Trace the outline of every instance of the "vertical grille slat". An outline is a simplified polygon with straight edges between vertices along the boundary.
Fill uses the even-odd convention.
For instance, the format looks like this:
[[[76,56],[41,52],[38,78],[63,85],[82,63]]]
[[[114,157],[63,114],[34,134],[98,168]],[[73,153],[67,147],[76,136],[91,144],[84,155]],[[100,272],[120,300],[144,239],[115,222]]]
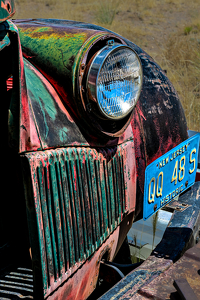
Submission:
[[[68,179],[69,195],[71,211],[70,210],[72,223],[73,233],[72,240],[74,245],[73,246],[74,254],[73,256],[75,260],[73,262],[74,264],[77,260],[78,261],[79,256],[78,237],[77,227],[76,216],[75,208],[74,193],[72,182],[73,182],[72,167],[68,157],[68,154],[66,157],[66,170]]]
[[[100,169],[99,167],[100,173],[100,184],[102,200],[102,209],[103,213],[104,225],[103,239],[105,239],[108,235],[108,222],[107,205],[106,187],[105,180],[105,175],[104,170],[103,161],[100,161]]]
[[[53,261],[53,268],[54,280],[58,278],[59,277],[58,272],[58,266],[57,251],[55,234],[53,216],[52,206],[51,197],[52,191],[51,193],[50,182],[49,166],[47,165],[45,168],[45,180],[46,186],[45,184],[46,190],[46,200],[47,210],[49,218],[49,222],[51,238],[52,247]],[[51,258],[49,257],[48,257],[49,259]],[[44,212],[43,213],[44,215]]]
[[[61,167],[60,160],[58,163],[57,161],[55,165],[56,167],[56,172],[58,180],[58,185],[59,197],[60,201],[59,203],[60,207],[61,223],[62,236],[63,240],[64,254],[65,270],[68,269],[69,265],[69,261],[68,244],[68,239],[66,221],[65,209],[64,202],[63,187],[63,183],[61,175]],[[61,160],[62,162],[62,159]]]
[[[74,263],[75,265],[75,256],[74,235],[74,231],[72,219],[72,211],[69,190],[70,192],[69,181],[69,174],[67,171],[65,154],[63,150],[62,154],[62,158],[64,159],[60,159],[61,167],[61,177],[63,192],[63,198],[64,204],[63,202],[64,207],[66,220],[66,225],[65,223],[67,233],[66,240],[68,251],[66,249],[66,253],[67,251],[69,256],[69,260],[67,263],[68,268],[70,268]]]
[[[45,243],[45,247],[46,251],[44,251],[44,254],[46,254],[45,260],[47,260],[47,270],[48,278],[47,276],[48,284],[50,284],[50,278],[55,275],[54,274],[53,266],[50,262],[53,260],[52,247],[51,236],[49,222],[49,216],[47,207],[46,203],[46,192],[45,194],[46,185],[45,187],[46,184],[44,176],[44,168],[40,166],[41,167],[37,167],[37,176],[39,180],[38,179],[39,190],[41,197],[41,207],[43,214],[43,223],[45,228],[44,233]]]
[[[85,161],[87,183],[89,200],[90,209],[91,221],[92,229],[91,227],[92,235],[92,247],[91,251],[93,252],[95,250],[94,247],[95,243],[96,227],[95,219],[94,208],[92,196],[92,185],[91,181],[90,166],[88,161]]]
[[[86,217],[87,231],[86,229],[87,241],[87,247],[86,254],[87,258],[92,252],[92,250],[93,232],[92,234],[93,229],[92,222],[91,209],[89,195],[88,179],[87,174],[86,165],[85,163],[86,159],[84,151],[82,149],[82,157],[81,168],[81,172],[83,180],[83,192],[84,202],[83,204],[85,208]]]
[[[43,280],[44,289],[47,289],[48,287],[48,276],[47,259],[46,255],[45,238],[44,227],[43,223],[42,218],[38,218],[37,220],[38,224],[38,229],[39,241],[40,249],[39,249],[41,260],[41,269]],[[37,165],[33,164],[32,167],[32,171],[34,175],[35,183],[34,187],[35,201],[35,207],[36,215],[38,216],[42,216],[41,198],[39,186],[39,180],[37,177]],[[34,161],[38,159],[38,155],[34,153],[32,154],[30,154],[30,158]]]
[[[39,239],[39,249],[44,290],[46,294],[52,283],[54,285],[66,274],[70,275],[73,272],[103,243],[108,236],[118,225],[121,221],[126,208],[125,176],[124,161],[123,154],[126,154],[127,148],[119,145],[118,147],[99,149],[94,149],[83,147],[62,148],[53,150],[39,151],[35,153],[29,153],[25,154],[31,172],[33,195]]]
[[[80,201],[81,211],[81,216],[83,227],[83,238],[84,236],[83,244],[84,256],[87,256],[84,254],[86,254],[88,247],[87,227],[86,216],[85,202],[84,187],[83,185],[84,179],[83,175],[81,171],[81,167],[80,163],[81,159],[79,157],[79,160],[77,162],[77,181],[79,192]]]
[[[95,175],[96,181],[97,192],[99,211],[99,218],[100,224],[99,222],[100,236],[100,240],[102,244],[103,238],[102,238],[104,231],[104,216],[103,209],[102,196],[100,182],[100,175],[99,177],[100,171],[100,162],[97,160],[94,161],[95,172],[96,176]]]
[[[114,175],[114,184],[115,198],[116,211],[115,209],[116,215],[116,219],[118,220],[120,218],[122,210],[123,210],[122,207],[118,201],[116,201],[116,199],[122,199],[120,200],[122,203],[124,198],[121,198],[122,196],[120,192],[121,188],[120,190],[121,181],[120,178],[120,174],[118,174],[119,163],[119,159],[114,158],[112,164]],[[121,169],[120,170],[121,172]]]
[[[110,193],[108,181],[108,178],[107,165],[105,161],[103,161],[104,177],[105,183],[105,187],[106,203],[106,207],[108,223],[108,232],[109,234],[109,230],[111,227],[111,208]]]
[[[118,220],[119,214],[119,208],[118,201],[115,200],[118,199],[119,199],[119,194],[118,190],[119,188],[117,184],[118,180],[117,182],[116,166],[115,158],[114,158],[111,163],[112,172],[113,176],[113,189],[114,197],[113,197],[115,204],[115,214],[114,218],[115,220],[115,224]]]
[[[114,174],[112,168],[112,161],[109,161],[107,165],[108,165],[107,168],[108,178],[109,184],[108,184],[110,196],[110,206],[111,220],[112,228],[115,228],[115,221],[116,207],[115,196],[115,192],[114,180]]]
[[[58,185],[59,185],[58,176],[56,169],[56,156],[51,153],[49,157],[49,167],[51,179],[50,183],[51,185],[52,208],[52,209],[54,220],[54,230],[56,238],[57,248],[58,268],[59,274],[59,278],[63,272],[64,268],[64,253],[63,238],[61,222],[61,215],[60,213],[61,209],[60,209]]]
[[[75,181],[73,185],[75,189],[75,204],[77,221],[78,229],[77,227],[79,239],[79,259],[82,260],[83,260],[84,254],[84,237],[83,228],[82,215],[82,211],[81,207],[79,190],[80,188],[78,182],[78,176],[79,178],[78,169],[78,161],[76,156],[75,160],[74,169],[74,181]]]
[[[92,200],[94,213],[95,229],[94,231],[95,241],[94,240],[96,248],[99,246],[100,242],[100,237],[99,220],[99,211],[97,193],[96,181],[95,178],[96,176],[94,162],[94,158],[92,154],[91,160],[89,160],[90,171],[91,185],[92,188],[91,189]]]
[[[120,191],[121,207],[122,213],[124,212],[126,208],[125,195],[125,185],[124,187],[125,182],[124,178],[124,174],[123,169],[124,171],[123,154],[121,157],[120,155],[118,160],[119,160],[117,169],[118,171],[118,175],[120,179],[119,182],[120,180]]]

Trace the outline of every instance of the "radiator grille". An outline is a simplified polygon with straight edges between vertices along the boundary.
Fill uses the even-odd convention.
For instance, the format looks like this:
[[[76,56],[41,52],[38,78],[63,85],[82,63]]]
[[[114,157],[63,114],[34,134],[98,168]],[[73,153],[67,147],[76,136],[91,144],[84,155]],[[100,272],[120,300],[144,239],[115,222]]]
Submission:
[[[81,148],[63,148],[29,153],[25,154],[26,162],[28,158],[28,167],[31,173],[31,183],[32,187],[37,227],[40,244],[40,257],[42,268],[43,285],[45,291],[66,273],[70,274],[88,258],[103,242],[118,225],[122,219],[124,211],[126,211],[124,169],[124,163],[126,155],[126,147],[119,146],[114,148],[101,149]],[[26,183],[26,175],[24,179]]]

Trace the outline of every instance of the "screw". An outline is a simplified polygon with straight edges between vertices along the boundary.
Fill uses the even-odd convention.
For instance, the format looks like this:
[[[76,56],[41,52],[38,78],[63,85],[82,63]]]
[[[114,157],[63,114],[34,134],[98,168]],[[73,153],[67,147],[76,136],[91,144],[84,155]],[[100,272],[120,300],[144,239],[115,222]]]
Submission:
[[[107,43],[108,46],[113,46],[114,44],[114,40],[108,40]]]
[[[90,114],[92,110],[92,106],[89,102],[87,105],[87,109]]]

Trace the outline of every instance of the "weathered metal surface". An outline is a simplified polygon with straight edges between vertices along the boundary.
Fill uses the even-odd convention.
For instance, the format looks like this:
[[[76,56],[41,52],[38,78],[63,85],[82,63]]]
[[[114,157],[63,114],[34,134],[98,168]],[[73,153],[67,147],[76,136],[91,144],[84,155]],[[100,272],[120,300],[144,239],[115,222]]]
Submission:
[[[1,40],[0,38],[0,52],[2,50],[6,47],[10,45],[10,40],[8,36],[6,34],[5,37]]]
[[[9,146],[17,152],[35,151],[24,155],[23,161],[24,169],[24,177],[30,237],[32,247],[34,272],[34,286],[37,300],[49,296],[49,299],[75,299],[86,298],[94,288],[97,280],[100,260],[105,253],[112,260],[131,225],[134,209],[138,217],[142,209],[143,187],[145,167],[156,158],[175,146],[187,137],[186,123],[183,111],[175,91],[163,72],[150,57],[134,44],[98,26],[80,23],[55,20],[15,21],[20,28],[20,36],[24,53],[27,60],[23,59],[17,27],[11,22],[7,22],[12,49],[12,62],[14,66],[12,97],[9,108]],[[141,95],[133,114],[131,123],[120,137],[114,138],[104,135],[104,140],[96,131],[96,127],[91,125],[86,113],[78,108],[81,103],[79,92],[79,80],[80,70],[87,61],[87,53],[98,42],[113,35],[134,49],[140,57],[143,66],[144,80]],[[194,208],[195,202],[191,193],[185,193],[194,203],[188,200],[188,207],[182,214],[187,217],[182,221],[189,225],[177,231],[170,227],[162,245],[158,246],[157,250],[131,278],[136,283],[132,289],[129,281],[123,290],[131,289],[126,296],[130,298],[145,283],[151,280],[169,267],[182,252],[193,232],[193,228],[197,225],[198,213],[194,214],[189,222],[186,213]],[[167,241],[169,234],[175,250],[171,254],[171,244]],[[67,147],[51,150],[45,149],[61,147]],[[165,254],[169,257],[157,257]],[[4,88],[6,94],[6,84]]]
[[[180,279],[176,279],[173,284],[176,289],[183,300],[198,300],[193,290],[188,282],[186,278],[178,278]]]
[[[41,274],[38,275],[36,280],[40,281],[42,279],[45,298],[46,297],[72,275],[78,268],[82,267],[84,269],[83,263],[100,247],[109,236],[119,225],[125,215],[135,210],[136,175],[135,171],[134,148],[133,142],[130,141],[117,147],[100,149],[82,148],[62,148],[55,150],[49,150],[42,152],[37,152],[27,153],[24,157],[22,161],[24,165],[28,164],[24,171],[24,180],[27,194],[26,199],[33,260]],[[37,236],[37,247],[35,243],[34,236]],[[34,288],[38,288],[37,281]],[[32,183],[28,182],[30,181],[30,175]],[[32,220],[36,219],[36,223]]]
[[[72,276],[51,295],[46,299],[53,300],[60,300],[71,299],[76,300],[83,299],[87,299],[93,289],[95,288],[98,277],[99,269],[100,265],[100,261],[105,254],[108,259],[112,260],[117,247],[117,242],[119,239],[121,230],[128,230],[129,226],[128,224],[133,216],[129,215],[124,219],[120,225],[109,237],[98,250],[94,252],[90,259],[85,261],[84,267],[78,269]]]
[[[87,116],[82,115],[82,119],[78,118],[78,113],[74,104],[78,100],[73,98],[73,87],[76,81],[76,71],[80,58],[80,50],[82,54],[88,51],[88,47],[97,39],[101,36],[110,34],[110,32],[103,30],[99,27],[91,25],[79,23],[56,20],[43,20],[29,21],[17,21],[20,28],[20,35],[23,48],[29,61],[35,64],[39,70],[44,74],[53,85],[58,92],[65,106],[66,111],[70,112],[66,116],[71,122],[70,128],[74,129],[73,122],[78,126],[81,134],[77,135],[76,141],[65,139],[66,133],[65,129],[60,128],[60,135],[52,135],[47,125],[46,128],[49,134],[40,138],[41,142],[45,149],[53,147],[59,144],[63,146],[71,144],[84,145],[88,143],[93,146],[103,146],[116,144],[120,143],[129,138],[133,138],[135,144],[138,181],[137,184],[137,204],[136,215],[140,215],[142,211],[143,199],[143,189],[145,167],[155,159],[187,138],[187,127],[182,107],[175,91],[165,74],[147,54],[131,42],[124,39],[124,41],[136,51],[140,57],[143,66],[144,80],[141,95],[132,118],[131,124],[120,139],[111,140],[108,138],[98,140],[98,135],[93,132],[94,128],[86,124],[88,119]],[[43,127],[47,120],[42,117],[48,115],[46,112],[47,108],[43,105],[43,112],[40,122],[36,123],[38,128]],[[77,37],[75,33],[82,36],[78,44],[74,41]],[[42,48],[48,40],[48,51]],[[52,60],[53,51],[49,54],[52,46],[56,52]],[[73,39],[72,47],[70,44],[71,39]],[[63,56],[63,52],[67,52],[67,55]],[[40,76],[43,84],[45,80]],[[51,140],[47,137],[51,135]],[[30,47],[33,43],[34,47]]]
[[[20,33],[20,38],[25,55],[30,61],[36,65],[39,70],[43,73],[54,86],[68,108],[72,110],[76,117],[78,112],[75,109],[75,102],[72,98],[74,77],[74,69],[76,66],[76,61],[79,57],[78,53],[89,38],[91,43],[103,34],[93,30],[84,30],[70,26],[65,26],[65,24],[55,25],[52,23],[36,21],[36,22],[30,20],[26,22],[22,22],[18,21],[17,23]]]
[[[14,0],[0,0],[0,23],[8,19],[9,18],[10,18],[14,15],[15,11],[15,5]]]
[[[166,277],[166,273],[170,278],[170,270],[174,270],[175,266],[173,263],[180,259],[176,264],[182,263],[180,258],[186,250],[194,245],[199,234],[200,226],[200,182],[194,184],[194,186],[180,197],[180,202],[189,205],[187,209],[181,212],[175,211],[165,232],[162,240],[154,250],[149,258],[138,268],[124,278],[114,287],[99,299],[113,300],[130,299],[145,299],[145,297],[152,299],[170,299],[165,296],[162,297],[162,293],[163,285],[161,279]],[[199,262],[198,262],[193,280],[199,280],[197,272],[199,267]],[[183,267],[183,272],[177,272],[178,276],[182,276],[185,271]],[[156,281],[158,283],[158,287],[154,289],[155,283]],[[187,260],[187,252],[184,257],[185,263]],[[188,261],[188,266],[191,266],[191,262]],[[166,290],[168,285],[166,279]],[[189,249],[189,253],[194,250]],[[191,270],[191,278],[192,276],[193,270]],[[153,292],[156,291],[155,298]],[[171,277],[172,282],[173,284],[173,277]],[[200,247],[199,243],[197,247]],[[164,296],[164,289],[163,294]]]
[[[113,140],[104,136],[105,140],[99,140],[97,132],[88,123],[88,116],[83,114],[80,116],[75,103],[81,106],[80,95],[73,92],[78,90],[79,63],[83,64],[81,58],[85,55],[93,43],[95,44],[101,37],[104,38],[109,35],[113,35],[134,49],[139,55],[143,65],[144,79],[142,93],[135,110],[132,122],[132,137],[134,136],[137,152],[137,160],[139,176],[137,177],[142,179],[139,186],[142,191],[142,184],[144,172],[144,167],[159,156],[176,145],[187,137],[186,129],[186,124],[182,108],[175,91],[166,76],[151,58],[138,47],[129,41],[100,27],[93,25],[60,20],[49,20],[40,19],[36,20],[20,20],[16,22],[20,29],[20,36],[24,53],[28,60],[37,66],[38,70],[44,74],[56,89],[72,118],[79,127],[85,139],[93,146],[108,145],[112,140],[112,144],[122,142],[117,139]],[[47,144],[45,140],[42,144]]]
[[[178,261],[162,274],[146,286],[139,290],[137,295],[134,299],[138,300],[147,299],[179,299],[179,294],[173,284],[175,280],[179,280],[182,278],[187,280],[193,292],[196,297],[195,299],[200,299],[200,276],[199,272],[200,268],[200,242],[197,245],[187,251],[186,252],[181,259],[178,260]],[[190,293],[189,300],[194,299],[192,297],[192,293]],[[180,299],[184,299],[183,297]]]
[[[30,150],[37,150],[46,149],[50,147],[58,147],[70,145],[83,145],[87,146],[89,145],[83,136],[79,128],[72,118],[63,104],[60,98],[57,93],[52,86],[37,69],[33,66],[26,60],[24,60],[24,65],[26,77],[27,90],[29,102],[29,111],[31,123],[30,142]],[[33,141],[37,140],[37,136],[35,137],[34,133],[38,134],[40,141],[40,147]],[[32,130],[35,126],[35,131]]]
[[[82,142],[87,142],[91,145],[109,145],[111,138],[105,135],[104,138],[99,141],[99,131],[97,128],[101,120],[98,123],[94,117],[93,122],[93,127],[90,126],[91,120],[88,122],[89,115],[82,109],[82,105],[79,93],[79,85],[78,81],[79,77],[78,71],[81,63],[82,66],[83,64],[81,60],[84,55],[93,45],[97,41],[108,38],[108,32],[98,32],[100,31],[79,28],[68,25],[61,21],[59,26],[54,24],[54,22],[45,24],[40,23],[39,21],[35,22],[27,21],[29,22],[16,22],[20,29],[20,37],[25,57],[35,65],[38,69],[52,84],[61,98],[63,103],[71,116],[70,119],[76,122],[82,132],[83,136],[81,134]],[[118,143],[118,139],[111,143],[116,145]],[[52,139],[48,147],[52,147],[53,141]],[[120,137],[125,129],[120,133]],[[101,134],[104,130],[100,130]],[[77,143],[80,144],[78,139]],[[46,46],[48,43],[48,49]],[[119,121],[117,124],[121,124]]]
[[[17,27],[10,21],[7,21],[9,36],[12,46],[12,48],[8,48],[7,52],[10,53],[11,60],[8,60],[12,67],[11,73],[13,76],[13,90],[11,96],[9,107],[8,126],[8,137],[10,149],[11,148],[18,152],[29,150],[30,138],[30,130],[29,107],[26,86],[23,60],[22,56],[21,45],[19,39]],[[40,145],[39,139],[37,144]],[[12,51],[11,53],[8,51]]]
[[[28,111],[30,123],[30,128],[29,145],[28,143],[25,150],[38,150],[72,145],[89,146],[89,143],[82,133],[81,129],[71,116],[61,100],[60,97],[52,86],[38,70],[25,59],[24,60],[24,65],[28,97],[29,109]],[[119,143],[129,139],[132,135],[132,130],[130,126],[119,141]],[[38,145],[38,136],[40,141]]]
[[[166,76],[166,75],[148,55],[140,50],[137,49],[133,43],[127,41],[128,45],[137,51],[141,60],[143,67],[143,86],[139,100],[136,105],[131,123],[134,134],[134,141],[136,152],[136,159],[138,179],[137,188],[137,206],[136,213],[138,214],[142,212],[144,183],[145,170],[146,166],[166,152],[172,149],[188,137],[186,120],[185,118],[183,109],[176,92],[174,88]]]

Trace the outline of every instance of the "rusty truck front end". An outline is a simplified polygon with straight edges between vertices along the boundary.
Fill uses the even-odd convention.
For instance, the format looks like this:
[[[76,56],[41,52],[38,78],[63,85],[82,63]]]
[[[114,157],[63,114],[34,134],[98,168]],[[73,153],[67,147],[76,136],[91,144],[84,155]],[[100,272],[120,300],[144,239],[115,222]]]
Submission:
[[[139,47],[122,37],[103,28],[94,25],[61,20],[18,20],[13,23],[7,19],[12,13],[12,1],[2,0],[1,34],[0,47],[1,79],[0,83],[3,112],[3,126],[6,137],[3,150],[6,163],[3,181],[6,196],[1,205],[0,246],[0,268],[1,272],[0,295],[14,299],[21,297],[40,299],[87,299],[96,287],[101,260],[113,261],[123,242],[133,222],[142,217],[143,209],[145,170],[148,165],[187,139],[187,126],[182,106],[172,85],[160,67]],[[149,205],[152,201],[151,194],[151,185],[149,185]],[[190,156],[191,164],[194,160],[194,150]],[[161,206],[154,206],[154,212]]]

